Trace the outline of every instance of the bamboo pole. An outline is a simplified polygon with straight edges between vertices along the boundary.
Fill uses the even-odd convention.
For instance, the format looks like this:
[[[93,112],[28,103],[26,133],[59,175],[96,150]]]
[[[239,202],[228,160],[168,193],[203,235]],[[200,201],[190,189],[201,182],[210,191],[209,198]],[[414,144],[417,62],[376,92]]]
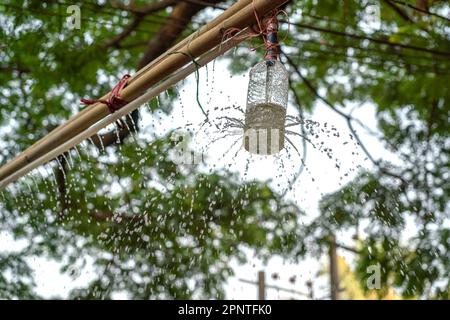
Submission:
[[[186,45],[196,37],[201,35],[222,23],[227,19],[231,17],[247,6],[252,3],[253,0],[241,0],[235,3],[220,15],[202,27],[196,32],[187,37],[172,47],[167,51],[159,56],[137,72],[130,80],[130,83],[141,74],[155,65],[170,54],[175,52]]]
[[[217,17],[202,27],[196,32],[187,37],[172,47],[167,51],[138,71],[128,80],[128,85],[131,85],[134,79],[138,78],[143,73],[158,63],[170,54],[177,51],[195,38],[201,35],[215,27],[241,10],[252,2],[252,0],[240,0],[234,4],[227,10]],[[27,152],[32,153],[32,150],[36,148],[52,136],[81,116],[90,111],[89,107],[82,110],[62,124],[53,130],[51,132],[28,148]],[[106,99],[110,93],[108,93],[99,99]],[[2,168],[0,168],[0,179],[2,175]]]
[[[192,63],[176,73],[164,81],[141,96],[137,98],[116,112],[104,118],[85,130],[44,155],[18,170],[6,178],[0,181],[0,191],[9,184],[17,180],[31,171],[63,154],[82,142],[96,134],[100,130],[109,125],[115,122],[122,117],[130,113],[145,103],[168,89],[194,72],[199,68],[205,65],[243,41],[243,38],[236,37],[228,40],[197,60],[197,64]]]
[[[231,27],[242,29],[248,26],[252,25],[256,22],[255,11],[261,16],[289,1],[290,0],[253,0],[252,3],[246,6],[235,14],[224,20],[219,24],[197,37],[192,38],[182,47],[177,50],[178,53],[169,54],[164,57],[151,68],[143,73],[125,88],[121,93],[121,97],[128,101],[132,101],[149,88],[192,61],[188,56],[191,56],[195,58],[210,50],[216,46],[222,41],[223,31]],[[37,159],[102,119],[109,115],[109,111],[106,105],[100,103],[96,103],[88,108],[77,117],[35,146],[28,149],[1,168],[0,169],[0,180],[4,179],[23,167]]]
[[[229,9],[205,25],[201,27],[198,31],[185,38],[181,41],[173,46],[168,50],[139,70],[129,79],[128,84],[129,85],[143,73],[158,63],[170,54],[175,52],[186,45],[196,37],[201,35],[215,27],[241,10],[252,2],[252,0],[240,0],[232,5]],[[46,136],[32,145],[33,148],[40,144],[54,134],[63,128],[83,114],[89,112],[90,108],[85,108],[77,114],[64,123],[53,130]],[[106,99],[109,93],[100,98],[101,99]]]

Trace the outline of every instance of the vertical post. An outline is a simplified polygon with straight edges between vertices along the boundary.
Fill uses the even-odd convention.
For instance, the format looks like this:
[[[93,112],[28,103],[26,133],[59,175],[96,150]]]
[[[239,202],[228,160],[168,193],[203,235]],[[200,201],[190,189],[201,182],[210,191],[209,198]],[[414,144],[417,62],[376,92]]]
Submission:
[[[312,280],[308,280],[306,283],[306,285],[308,289],[308,295],[309,299],[314,300],[314,293],[313,284]]]
[[[264,300],[266,299],[265,286],[265,272],[263,271],[259,271],[258,274],[258,300]]]
[[[268,20],[266,20],[267,26],[267,32],[268,34],[266,38],[266,53],[264,59],[267,61],[271,61],[272,63],[268,65],[273,65],[273,62],[273,61],[278,60],[279,52],[279,45],[277,33],[278,33],[279,23],[275,12],[272,17],[268,18]]]
[[[330,295],[332,300],[339,300],[339,276],[337,256],[336,247],[336,239],[334,235],[331,235],[330,238],[329,258],[330,262]]]

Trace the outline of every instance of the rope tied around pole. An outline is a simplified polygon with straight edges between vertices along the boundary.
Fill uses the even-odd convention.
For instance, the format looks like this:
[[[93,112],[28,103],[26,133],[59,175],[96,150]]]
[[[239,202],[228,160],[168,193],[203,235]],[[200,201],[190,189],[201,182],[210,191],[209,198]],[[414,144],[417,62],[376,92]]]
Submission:
[[[110,94],[107,99],[84,99],[84,98],[80,100],[82,104],[87,105],[91,105],[99,102],[105,104],[108,108],[111,114],[119,110],[129,102],[125,100],[120,97],[120,92],[125,88],[128,83],[128,79],[132,77],[128,73],[122,77],[122,78],[118,83],[112,90]]]
[[[275,8],[262,18],[259,16],[253,0],[253,6],[256,22],[256,26],[252,27],[250,31],[242,35],[240,38],[245,40],[261,36],[263,38],[264,44],[259,46],[254,47],[250,50],[255,51],[264,45],[265,51],[264,59],[270,61],[278,59],[280,46],[277,35],[279,28],[278,14],[282,14],[286,16],[288,25],[288,29],[283,41],[288,37],[290,25],[288,15],[285,11]],[[224,31],[223,32],[222,42],[233,37],[238,33],[242,31],[241,29],[232,27]]]
[[[86,108],[65,123],[59,126],[48,135],[41,139],[34,145],[12,159],[0,168],[0,190],[6,184],[14,181],[19,177],[30,171],[31,163],[41,164],[52,159],[57,155],[66,150],[51,153],[58,146],[64,145],[82,132],[90,132],[91,136],[97,132],[85,130],[93,127],[104,120],[116,119],[107,124],[111,124],[127,114],[127,106],[131,104],[135,106],[136,97],[173,74],[176,70],[184,67],[187,63],[185,59],[169,57],[164,53],[152,63],[138,73],[141,77],[134,76],[128,80],[128,84],[122,92],[122,96],[129,90],[133,99],[129,104],[110,114],[103,104],[98,103]],[[207,24],[205,28],[201,28],[198,35],[187,38],[187,40],[192,39],[192,45],[195,49],[196,58],[210,51],[216,47],[219,51],[224,47],[235,47],[239,40],[239,35],[230,42],[221,43],[222,31],[231,26],[247,27],[254,22],[253,10],[247,8],[251,0],[243,0],[238,2],[218,17]],[[261,13],[265,13],[288,2],[288,0],[256,0],[254,5]],[[185,51],[187,41],[183,40],[180,44],[173,47],[170,51]],[[189,69],[191,73],[195,71],[195,65],[189,64],[194,69]],[[227,27],[220,28],[221,23]],[[100,99],[106,99],[109,95],[105,96]]]
[[[265,54],[264,59],[270,61],[278,59],[279,51],[280,44],[279,44],[277,35],[279,27],[279,23],[277,17],[278,12],[274,12],[273,15],[269,16],[265,22],[267,35],[264,37],[265,45],[265,50],[266,50]],[[277,9],[273,11],[278,11]]]

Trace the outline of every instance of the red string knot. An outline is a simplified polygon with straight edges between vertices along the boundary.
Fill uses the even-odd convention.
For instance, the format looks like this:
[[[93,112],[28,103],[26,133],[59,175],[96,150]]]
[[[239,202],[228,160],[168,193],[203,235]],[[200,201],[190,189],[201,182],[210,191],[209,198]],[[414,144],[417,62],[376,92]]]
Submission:
[[[128,83],[128,79],[132,77],[128,74],[125,74],[116,86],[112,90],[109,95],[107,99],[81,99],[81,103],[86,105],[90,105],[94,104],[98,102],[105,104],[108,108],[111,114],[117,111],[127,104],[128,102],[120,97],[120,92],[125,88]]]

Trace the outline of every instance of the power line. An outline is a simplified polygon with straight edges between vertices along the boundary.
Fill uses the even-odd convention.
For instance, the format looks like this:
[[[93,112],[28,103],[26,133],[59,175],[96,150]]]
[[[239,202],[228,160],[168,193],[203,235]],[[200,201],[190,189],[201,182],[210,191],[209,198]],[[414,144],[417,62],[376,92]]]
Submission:
[[[450,19],[446,17],[440,15],[418,7],[400,0],[389,0],[387,1],[394,2],[401,5],[406,6],[412,9],[425,14],[437,17],[446,21],[450,22]],[[315,19],[338,23],[340,24],[347,25],[346,21],[341,20],[331,19],[314,15],[308,14],[306,14],[302,12],[302,16],[307,16]]]
[[[392,46],[400,47],[408,49],[427,52],[439,55],[448,56],[450,55],[450,52],[443,52],[432,49],[416,46],[405,44],[398,43],[394,43],[384,39],[370,37],[365,35],[352,34],[340,31],[328,29],[317,26],[301,23],[296,23],[290,22],[290,24],[301,28],[305,28],[321,32],[331,33],[337,35],[349,37],[361,40],[367,40],[378,43],[382,44],[386,44]],[[82,20],[90,21],[96,23],[105,25],[125,27],[124,25],[120,25],[110,22],[101,22],[97,20],[90,18],[85,18],[81,17]],[[49,13],[45,11],[34,9],[28,8],[28,10],[37,13],[55,16],[66,17],[66,15],[54,13]],[[137,28],[134,29],[139,32],[146,33],[152,35],[157,34],[154,32],[149,32],[148,30]],[[24,8],[11,5],[2,4],[3,6],[17,9],[18,10],[25,10]],[[144,19],[142,20],[154,24],[161,25],[162,21],[152,21],[148,19]],[[91,2],[85,2],[85,3],[99,7],[99,5]],[[54,2],[55,4],[64,5],[69,3]],[[110,14],[114,14],[111,12],[101,11],[101,13]],[[109,7],[112,9],[121,9],[119,8]],[[182,1],[189,1],[187,0],[179,0]],[[199,22],[191,21],[195,23]],[[413,35],[407,34],[411,36]]]
[[[0,4],[0,6],[4,6],[4,7],[13,9],[17,11],[21,11],[22,12],[27,11],[42,15],[55,17],[66,18],[68,18],[66,14],[57,13],[46,10],[46,11],[41,10],[32,8],[24,8],[12,5],[6,4]],[[104,21],[98,20],[91,18],[87,18],[82,16],[79,18],[83,21],[85,21],[101,25],[113,27],[119,27],[123,28],[127,26],[125,25],[119,25],[119,24],[108,21]],[[147,34],[152,36],[156,34],[156,32],[152,32],[145,29],[136,28],[135,31],[138,31],[142,33]]]
[[[355,61],[360,61],[357,59],[362,59],[369,58],[373,60],[373,58],[371,57],[361,55],[357,56],[351,56],[344,53],[338,53],[334,51],[318,50],[308,48],[305,50],[321,53],[321,55],[317,56],[310,56],[305,58],[312,59],[316,59],[322,56],[327,56],[329,57],[335,55],[344,56]],[[66,15],[52,12],[29,8],[28,10],[40,14],[49,16],[66,17]],[[119,26],[122,28],[126,27],[126,25],[119,25],[111,22],[94,20],[93,18],[81,18],[84,20],[104,25],[113,26]],[[136,28],[135,30],[149,35],[154,36],[157,32],[151,32],[145,29]],[[417,64],[412,63],[410,64],[425,70],[428,70],[435,66],[428,66]],[[3,6],[12,8],[20,11],[24,11],[24,8],[11,5],[7,5],[3,4]],[[366,49],[358,47],[352,46],[348,46],[356,49],[364,51],[371,51],[375,49]],[[372,63],[365,61],[363,62],[370,65],[379,67],[383,65],[383,64]],[[428,57],[417,57],[407,56],[415,59],[432,59]],[[383,52],[378,50],[378,52],[382,53],[391,54],[398,54],[396,53]],[[297,40],[297,42],[308,42],[308,40]],[[399,62],[401,65],[406,66],[406,63]],[[328,44],[324,44],[328,46],[335,47],[335,46]],[[309,41],[309,43],[313,44],[315,42]],[[325,45],[320,43],[316,43],[319,45]],[[330,30],[324,29],[330,31]]]
[[[275,285],[271,285],[265,284],[265,288],[269,289],[273,289],[299,295],[307,297],[309,297],[310,296],[306,293],[299,291],[293,289],[285,288]],[[253,281],[239,278],[238,280],[241,282],[254,285],[258,285],[258,282]]]
[[[207,7],[211,7],[215,9],[222,10],[224,11],[228,9],[219,5],[210,3],[206,1],[198,0],[177,0],[180,2],[190,3],[200,5]]]
[[[351,56],[344,53],[337,52],[333,51],[323,50],[317,50],[307,49],[308,52],[316,52],[320,54],[316,55],[303,55],[299,53],[295,56],[302,57],[306,60],[311,60],[324,61],[324,59],[339,62],[338,57],[344,57],[355,62],[379,68],[384,67],[388,64],[394,67],[400,67],[398,66],[406,67],[409,65],[404,62],[399,62],[380,60],[375,60],[371,57],[367,56]],[[433,70],[432,71],[438,74],[448,74],[448,71],[437,68],[435,66],[425,65],[420,65],[411,63],[410,65],[420,70],[427,71]],[[295,48],[297,47],[284,46],[284,47]],[[368,61],[364,59],[370,59],[373,61]],[[347,62],[346,60],[341,62]],[[379,63],[376,62],[379,61]]]
[[[99,5],[99,4],[87,1],[83,1],[83,4],[87,4],[92,8],[99,9],[97,10],[89,9],[93,12],[98,12],[107,14],[111,15],[115,15],[118,11],[122,12],[124,11],[132,14],[136,14],[136,12],[128,8],[124,7],[115,7],[107,5],[108,4],[103,5]],[[141,21],[155,24],[155,20],[148,19],[150,17],[154,17],[159,18],[164,20],[156,21],[158,23],[162,23],[165,19],[169,18],[177,22],[191,22],[191,20],[175,17],[164,16],[154,13],[149,14],[144,14],[145,17],[141,17]],[[69,5],[69,3],[61,3],[59,4]]]
[[[298,27],[312,30],[320,32],[328,33],[336,35],[355,39],[360,40],[367,40],[375,43],[387,45],[400,48],[413,50],[420,51],[442,56],[448,57],[450,56],[450,52],[442,51],[437,50],[413,45],[392,42],[388,40],[379,38],[372,37],[365,35],[344,32],[342,31],[328,29],[317,26],[312,25],[303,23],[290,23],[290,24]]]
[[[330,24],[334,24],[339,25],[345,27],[349,26],[349,24],[343,20],[339,20],[331,19],[314,15],[303,13],[302,14],[302,18],[307,17],[312,19],[326,22]],[[409,37],[423,40],[429,38],[415,34],[404,32],[397,31],[395,34],[401,35]],[[389,36],[392,34],[387,33],[386,34],[387,30],[380,30],[385,32],[381,34],[379,33],[377,29],[377,34],[384,36]]]
[[[450,22],[450,19],[446,17],[440,15],[436,13],[431,12],[428,10],[420,8],[411,4],[407,3],[403,1],[395,0],[390,0],[388,1],[393,2],[410,8],[414,10],[428,15],[437,17],[444,20],[448,22]]]
[[[187,31],[192,33],[194,30],[193,28],[185,24],[185,22],[190,23],[195,23],[195,22],[187,19],[183,19],[175,17],[167,16],[163,16],[153,13],[154,14],[145,15],[145,17],[139,17],[139,22],[152,24],[153,25],[161,26],[162,28],[163,24],[174,23],[179,27],[181,27]],[[127,10],[119,8],[109,7],[100,6],[94,3],[87,1],[82,3],[91,6],[90,11],[97,13],[105,14],[115,16],[117,16],[116,12],[112,11],[107,11],[111,9],[127,11]],[[152,20],[151,17],[159,18],[159,20]],[[64,5],[70,5],[67,3],[58,3]],[[94,10],[95,5],[95,8],[100,10]],[[155,32],[152,34],[154,35],[157,33]],[[135,28],[134,30],[139,30]],[[142,31],[143,29],[139,29]]]
[[[348,36],[353,38],[355,37],[359,39],[366,39],[366,37],[361,35],[350,34],[342,32],[327,29],[319,27],[296,23],[290,23],[297,26],[309,28],[315,30],[320,29],[316,31],[330,32],[335,34],[339,32],[339,35]],[[96,20],[92,18],[81,17],[82,20],[84,20],[103,25],[114,26],[119,26],[122,28],[126,27],[126,25],[119,25],[115,23],[108,21],[102,21]],[[40,14],[51,16],[66,17],[66,15],[58,13],[47,11],[49,10],[44,11],[32,8],[28,8],[28,10]],[[392,53],[384,51],[373,49],[368,49],[353,45],[346,46],[351,47],[357,50],[366,51],[372,51],[385,54],[398,55],[398,53],[392,52]],[[157,32],[151,32],[145,29],[134,28],[136,29],[134,30],[154,36]],[[423,59],[432,60],[431,57],[418,56],[414,56],[404,55],[407,57],[413,59]],[[11,8],[22,11],[26,9],[21,7],[3,4],[3,6]],[[419,47],[414,47],[414,49],[428,52],[430,49]],[[386,43],[386,40],[373,38],[371,40],[378,42]],[[332,47],[338,47],[338,46],[329,44],[317,43],[319,45],[326,45]],[[401,44],[393,43],[389,42],[388,45],[400,46],[404,46]],[[147,21],[151,23],[160,25],[159,22],[151,21]],[[299,42],[308,42],[308,40],[296,40]],[[64,5],[64,3],[58,2],[54,2],[55,4]],[[418,65],[416,66],[422,67],[426,67],[428,66]],[[108,14],[114,14],[111,12],[105,12]],[[346,56],[350,58],[355,58],[350,56]],[[315,42],[310,41],[311,44]],[[448,53],[439,52],[441,53],[446,54]]]
[[[399,54],[399,52],[381,50],[377,48],[366,48],[362,47],[352,44],[345,45],[333,44],[326,42],[321,42],[318,40],[305,40],[297,39],[291,43],[294,45],[300,45],[300,43],[312,44],[320,46],[324,46],[332,48],[345,50],[349,49],[353,49],[359,51],[369,53],[373,52],[382,55],[393,56],[401,58],[406,58],[414,60],[423,60],[436,62],[436,60],[448,62],[448,59],[437,57],[421,56],[405,54]]]
[[[99,12],[112,15],[116,15],[118,11],[122,12],[124,11],[132,14],[136,14],[136,10],[130,8],[124,7],[116,7],[112,5],[108,5],[106,2],[104,6],[93,2],[87,1],[83,1],[82,4],[86,4],[93,8],[99,9],[99,11],[95,11],[91,9],[90,10],[94,12]],[[189,22],[195,23],[200,25],[204,23],[189,19],[185,19],[178,17],[173,17],[165,16],[155,13],[147,14],[140,20],[145,21],[151,23],[155,22],[150,20],[146,17],[156,17],[161,19],[165,19],[169,18],[175,21],[178,21],[184,23]],[[56,3],[66,5],[70,5],[70,3],[62,3],[56,1]],[[176,0],[179,1],[185,1],[183,0]],[[111,11],[105,11],[109,9]],[[157,22],[161,23],[162,21]]]
[[[146,22],[150,24],[161,26],[164,23],[169,19],[173,21],[184,27],[184,24],[182,25],[181,22],[185,23],[186,22],[191,22],[190,20],[167,16],[162,16],[153,12],[152,14],[145,15],[145,17],[140,17],[140,22]],[[134,12],[125,8],[118,8],[116,7],[99,5],[99,4],[87,1],[82,1],[83,5],[87,5],[91,7],[87,9],[93,12],[99,14],[104,14],[112,16],[118,16],[117,12],[120,10],[121,12],[125,11],[130,13]],[[71,3],[56,1],[42,1],[50,4],[62,5],[67,6],[71,5]],[[158,18],[160,20],[151,19],[151,17]],[[194,31],[190,28],[185,28],[190,31]],[[97,9],[99,10],[94,10],[94,8]]]
[[[422,68],[431,69],[435,65],[426,65],[414,63],[409,63],[400,61],[386,60],[382,60],[374,59],[374,56],[365,55],[361,54],[353,54],[351,55],[341,51],[337,51],[320,49],[312,48],[307,46],[303,46],[300,50],[298,46],[288,45],[284,45],[284,47],[295,49],[299,49],[298,56],[302,55],[306,58],[322,57],[329,58],[333,58],[333,56],[339,56],[348,58],[357,61],[365,59],[369,59],[373,61],[377,61],[388,62],[395,64],[408,65],[408,64]],[[315,52],[320,54],[313,56],[301,54],[307,52]],[[381,66],[384,64],[376,64],[365,61],[362,62],[376,66]],[[307,44],[316,44],[313,42],[307,42]],[[332,60],[336,60],[336,58]]]
[[[17,11],[26,12],[31,12],[42,15],[66,18],[69,16],[67,14],[59,13],[54,12],[49,10],[41,10],[36,8],[22,7],[9,4],[0,4],[0,6],[13,9]],[[94,18],[86,17],[81,15],[80,19],[83,21],[86,21],[101,25],[124,28],[128,25],[119,24],[109,21],[102,21]],[[180,20],[175,18],[159,16],[153,14],[147,16],[151,16],[158,17],[164,20],[158,21],[145,18],[140,21],[155,25],[162,26],[163,23],[167,22],[163,19]],[[152,32],[145,29],[137,27],[133,29],[142,33],[147,34],[153,36],[158,32]],[[90,11],[102,14],[117,16],[114,12],[102,10],[96,11],[90,8]],[[43,1],[43,2],[48,4],[63,5],[71,5],[68,3]],[[189,27],[184,27],[188,31],[195,31]],[[86,4],[90,4],[97,5],[95,3],[83,2]]]

